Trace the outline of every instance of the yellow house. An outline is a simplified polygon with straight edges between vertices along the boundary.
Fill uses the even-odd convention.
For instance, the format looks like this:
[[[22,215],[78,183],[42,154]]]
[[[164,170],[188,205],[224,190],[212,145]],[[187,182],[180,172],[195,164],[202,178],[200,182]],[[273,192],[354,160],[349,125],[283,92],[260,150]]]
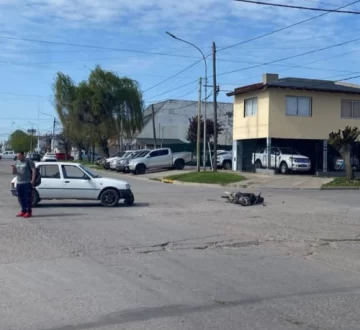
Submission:
[[[327,140],[330,132],[349,126],[357,126],[360,118],[360,86],[341,82],[296,78],[279,78],[278,74],[264,74],[262,82],[237,88],[233,92],[226,94],[234,97],[233,132],[233,170],[245,170],[251,167],[251,161],[252,153],[262,148],[274,146],[290,147],[300,149],[301,153],[309,157],[316,168],[314,170],[328,172],[328,162],[323,160],[328,158]]]

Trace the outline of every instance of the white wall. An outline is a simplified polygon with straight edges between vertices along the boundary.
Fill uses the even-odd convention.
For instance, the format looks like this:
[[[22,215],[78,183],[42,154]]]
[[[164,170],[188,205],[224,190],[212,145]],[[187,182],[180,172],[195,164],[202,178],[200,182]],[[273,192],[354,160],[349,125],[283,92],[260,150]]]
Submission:
[[[198,108],[197,102],[189,101],[168,101],[155,115],[156,138],[173,139],[179,139],[187,143],[186,137],[189,124],[189,117],[197,116]],[[225,128],[224,132],[218,137],[218,144],[227,144],[232,145],[232,119],[226,115],[227,111],[232,113],[233,107],[232,103],[218,103],[218,118],[219,122],[222,122]],[[153,138],[153,125],[151,119],[144,127],[141,132],[137,137],[140,138]],[[213,107],[212,103],[208,103],[207,108],[207,118],[213,118]]]

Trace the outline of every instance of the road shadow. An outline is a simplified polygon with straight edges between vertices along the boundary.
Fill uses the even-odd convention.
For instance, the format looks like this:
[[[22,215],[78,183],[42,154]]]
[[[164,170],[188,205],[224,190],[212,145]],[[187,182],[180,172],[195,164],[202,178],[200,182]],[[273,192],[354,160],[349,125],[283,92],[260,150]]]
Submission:
[[[36,209],[58,208],[92,208],[107,209],[111,209],[111,207],[107,208],[98,203],[48,203],[44,202],[42,205],[42,203],[37,206],[36,205]],[[133,205],[129,206],[128,206],[123,203],[119,203],[118,206],[114,207],[115,208],[131,208],[144,207],[148,207],[151,205],[148,203],[144,203],[138,202],[140,203],[134,203]]]

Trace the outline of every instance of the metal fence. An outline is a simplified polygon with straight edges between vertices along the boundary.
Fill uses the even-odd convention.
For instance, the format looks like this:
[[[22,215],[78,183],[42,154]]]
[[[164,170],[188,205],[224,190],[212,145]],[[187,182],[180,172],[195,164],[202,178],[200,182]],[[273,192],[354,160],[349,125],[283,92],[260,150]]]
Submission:
[[[327,151],[327,159],[325,160],[327,163],[327,171],[331,173],[332,172],[345,172],[345,161],[337,150],[331,146],[328,146]],[[360,172],[360,165],[359,161],[360,157],[360,143],[354,143],[351,148],[350,157],[352,167],[355,172]],[[323,164],[324,160],[318,162],[316,168],[318,172],[322,172],[324,168]],[[321,148],[319,147],[319,153]]]

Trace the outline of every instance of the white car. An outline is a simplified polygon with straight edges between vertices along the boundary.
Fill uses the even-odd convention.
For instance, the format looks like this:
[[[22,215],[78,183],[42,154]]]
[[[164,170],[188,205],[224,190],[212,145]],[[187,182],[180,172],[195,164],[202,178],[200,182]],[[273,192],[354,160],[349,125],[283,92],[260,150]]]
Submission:
[[[271,168],[279,170],[281,174],[285,174],[290,171],[297,172],[307,172],[311,170],[311,162],[309,157],[302,155],[294,149],[289,147],[272,147],[270,148],[266,148],[257,153],[252,153],[252,164],[257,168],[265,168],[270,165],[270,169]],[[268,159],[270,159],[270,164],[268,163]]]
[[[0,161],[1,159],[8,160],[16,160],[17,156],[17,153],[16,155],[15,151],[5,151],[2,153],[0,153]]]
[[[33,203],[33,207],[43,200],[99,200],[103,206],[109,207],[113,207],[117,205],[120,200],[124,200],[125,205],[132,205],[134,202],[134,196],[128,183],[124,181],[110,178],[102,177],[81,164],[62,162],[53,163],[45,162],[39,162],[34,165],[39,168],[41,175],[41,183],[38,187],[34,188]],[[11,192],[13,196],[17,196],[16,186],[17,181],[16,176],[11,182]]]
[[[126,151],[122,157],[115,157],[111,158],[110,165],[110,170],[115,171],[116,169],[117,163],[122,160],[129,159],[131,159],[132,156],[138,152],[139,151]]]
[[[42,157],[41,161],[44,162],[57,162],[56,154],[52,153],[47,153]]]

